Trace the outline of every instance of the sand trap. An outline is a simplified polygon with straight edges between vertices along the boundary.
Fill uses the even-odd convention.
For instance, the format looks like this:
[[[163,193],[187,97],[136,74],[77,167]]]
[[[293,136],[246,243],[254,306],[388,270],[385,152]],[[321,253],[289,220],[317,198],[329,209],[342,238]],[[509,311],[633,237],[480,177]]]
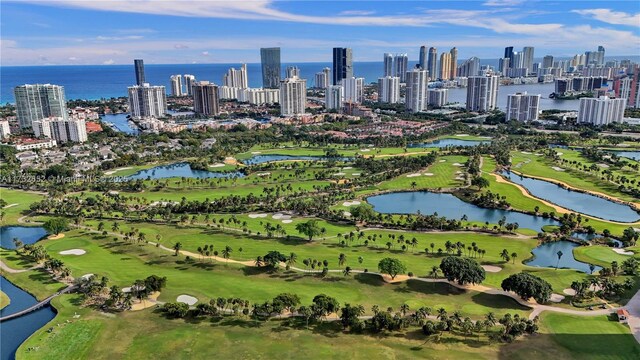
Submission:
[[[606,164],[602,163],[598,163],[597,165],[602,168],[609,168],[610,166]]]
[[[281,222],[286,224],[294,222],[292,221],[294,220],[286,219],[284,220],[281,221]]]
[[[269,172],[265,172],[263,173],[257,173],[256,176],[260,176],[260,177],[264,176],[268,176],[272,174]]]
[[[79,278],[87,280],[88,279],[92,277],[93,276],[95,275],[91,273],[89,273],[84,275],[83,275]]]
[[[369,149],[362,149],[359,151],[364,152],[368,152],[371,150]]]
[[[521,151],[522,154],[531,155],[532,153],[531,152]]]
[[[343,167],[343,170],[349,170],[354,168],[349,166],[347,167]]]
[[[265,218],[269,215],[268,214],[262,213],[260,214],[249,214],[248,217],[253,219],[258,218]]]
[[[612,250],[618,254],[623,255],[633,255],[634,253],[630,251],[626,251],[625,249],[619,248],[611,248],[611,250]]]
[[[540,153],[536,153],[533,155],[537,156],[541,156],[544,154]]]
[[[463,172],[461,171],[456,171],[455,174],[463,174]]]
[[[465,178],[460,176],[458,176],[454,179],[459,180],[465,180]]]
[[[497,266],[487,265],[482,265],[482,267],[486,272],[495,273],[499,272],[503,269]]]
[[[454,136],[461,137],[466,137],[470,135],[466,134],[457,134]]]
[[[574,296],[576,295],[576,291],[575,290],[570,288],[567,288],[563,290],[563,292],[565,295]]]
[[[125,287],[121,289],[123,290],[122,291],[126,293],[130,293],[132,291],[132,287]],[[145,286],[143,286],[139,289],[141,290],[144,290]]]
[[[493,137],[486,136],[482,136],[479,138],[486,139],[490,139]]]
[[[563,172],[565,171],[565,169],[555,166],[551,167],[551,168],[556,171]]]
[[[458,163],[454,163],[451,165],[459,167],[463,167],[465,165]]]
[[[138,300],[134,300],[130,310],[135,311],[141,310],[155,306],[157,303],[157,298],[159,297],[160,293],[161,292],[154,292],[150,294],[149,294],[147,299],[141,300],[143,301]]]
[[[358,173],[352,173],[352,176],[359,176],[362,174]]]
[[[221,167],[223,167],[226,165],[223,163],[218,163],[214,164],[208,166],[210,167],[215,168]]]
[[[557,152],[555,153],[559,156],[563,155],[563,153],[561,152]]]
[[[280,220],[286,220],[291,219],[291,217],[290,215],[280,214],[282,213],[277,213],[272,216],[273,219]]]
[[[432,173],[425,173],[422,175],[427,176],[434,176],[434,174]]]
[[[344,172],[341,172],[333,174],[333,176],[342,176],[346,175]]]
[[[125,170],[132,169],[132,167],[122,167],[124,168],[120,168],[112,170],[105,172],[105,175],[110,175],[122,170]]]
[[[359,201],[356,200],[352,201],[347,201],[343,202],[343,206],[347,206],[347,207],[356,205],[360,205],[362,203]]]
[[[69,249],[71,250],[60,251],[59,254],[62,255],[82,255],[86,254],[86,251],[81,249]]]
[[[409,174],[405,177],[409,177],[408,178],[421,176],[421,174],[419,173],[412,173],[414,174]]]
[[[259,151],[255,151],[251,152],[251,154],[256,155],[257,154],[261,154],[261,152]]]
[[[441,163],[448,161],[445,159],[443,159],[438,161]]]
[[[561,295],[557,294],[552,294],[549,300],[549,301],[557,303],[561,302],[565,297]]]
[[[50,239],[55,240],[60,239],[65,237],[65,234],[61,233],[57,235],[51,235],[47,238]]]
[[[198,299],[192,296],[186,295],[182,294],[184,295],[179,295],[177,298],[177,302],[185,303],[186,304],[191,306],[197,303],[198,301]]]
[[[348,217],[352,216],[352,214],[350,212],[346,211],[344,211],[343,214],[343,216]]]

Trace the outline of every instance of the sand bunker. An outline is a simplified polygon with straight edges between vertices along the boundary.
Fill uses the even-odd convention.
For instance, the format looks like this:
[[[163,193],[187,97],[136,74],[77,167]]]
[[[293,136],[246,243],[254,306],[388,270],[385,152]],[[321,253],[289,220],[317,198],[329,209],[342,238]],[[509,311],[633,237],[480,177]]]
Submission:
[[[61,233],[57,235],[52,235],[48,236],[48,239],[55,240],[60,239],[65,237],[65,234]]]
[[[448,161],[445,159],[443,159],[438,161],[441,163]]]
[[[226,165],[223,163],[214,163],[216,164],[209,165],[209,167],[216,168],[220,167],[224,167]]]
[[[611,248],[613,251],[621,255],[633,255],[634,253],[630,251],[627,251],[621,248]]]
[[[263,173],[257,173],[256,176],[268,176],[272,174],[269,172],[265,172]]]
[[[434,174],[432,173],[425,173],[422,175],[427,176],[434,176]]]
[[[353,173],[352,176],[359,176],[362,174],[358,173]]]
[[[609,168],[610,166],[606,164],[602,163],[598,163],[597,165],[602,168]]]
[[[282,213],[277,213],[272,216],[273,219],[280,220],[286,220],[291,219],[291,217],[290,215],[280,214]]]
[[[405,177],[409,177],[408,178],[421,176],[421,174],[419,173],[412,173],[414,174],[409,174]]]
[[[343,206],[347,206],[347,207],[356,205],[360,205],[362,203],[359,201],[356,200],[352,201],[347,201],[343,202]]]
[[[346,175],[344,172],[341,172],[333,174],[333,176],[342,176]]]
[[[257,154],[261,154],[261,152],[259,151],[255,151],[251,152],[251,154],[256,155]]]
[[[349,166],[347,167],[343,167],[343,170],[349,170],[354,168]]]
[[[559,156],[563,155],[563,153],[561,152],[557,152],[555,153]]]
[[[369,149],[362,149],[359,151],[364,152],[368,152],[371,150]]]
[[[69,249],[71,250],[67,250],[61,251],[58,253],[61,255],[82,255],[86,254],[86,251],[81,249]]]
[[[348,217],[352,216],[352,214],[350,212],[346,211],[344,211],[343,214],[343,216]]]
[[[184,295],[179,295],[177,298],[177,302],[185,303],[186,304],[191,306],[197,303],[198,301],[198,299],[192,296],[186,295],[182,294]]]
[[[565,169],[555,166],[551,167],[551,168],[556,171],[563,172],[565,171]]]
[[[466,134],[457,134],[454,136],[461,137],[466,137],[470,135]]]
[[[576,291],[575,290],[570,288],[567,288],[563,290],[563,292],[565,295],[574,296],[576,295]]]
[[[557,294],[552,294],[549,300],[549,301],[557,303],[561,302],[565,297],[561,295]]]
[[[262,213],[258,214],[249,214],[248,217],[253,219],[258,218],[265,218],[269,215],[268,214]]]
[[[495,273],[499,272],[503,269],[497,266],[487,265],[482,265],[482,267],[486,272]]]
[[[522,154],[531,155],[532,153],[531,152],[521,151]]]
[[[465,166],[462,164],[458,163],[454,163],[451,165],[459,167]]]
[[[87,280],[88,279],[94,276],[94,274],[93,273],[90,273],[83,275],[79,278]]]
[[[281,221],[281,222],[286,224],[294,222],[292,221],[294,220],[286,219],[284,220]]]

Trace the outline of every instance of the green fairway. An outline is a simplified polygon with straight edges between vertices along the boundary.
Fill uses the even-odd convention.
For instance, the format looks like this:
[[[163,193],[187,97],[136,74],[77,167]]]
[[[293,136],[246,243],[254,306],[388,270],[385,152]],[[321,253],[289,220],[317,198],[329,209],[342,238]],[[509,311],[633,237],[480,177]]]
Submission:
[[[622,255],[615,252],[611,248],[606,246],[597,245],[595,246],[583,246],[574,248],[574,256],[580,261],[591,263],[602,266],[610,266],[612,261],[617,261],[619,265],[631,256],[626,255]],[[636,253],[634,256],[640,260],[640,254]]]
[[[4,214],[0,220],[0,225],[8,225],[17,224],[18,218],[24,215],[28,212],[31,203],[39,201],[43,199],[43,195],[37,193],[4,188],[0,188],[0,199],[3,199],[8,204],[0,210]]]
[[[466,156],[439,156],[434,164],[418,173],[410,174],[404,174],[388,181],[383,182],[376,187],[377,190],[405,190],[414,189],[418,190],[423,189],[446,189],[456,187],[464,186],[464,181],[455,178],[463,175],[465,171],[463,167],[454,165],[455,164],[465,164],[468,159]]]
[[[8,296],[7,294],[0,290],[0,309],[3,309],[10,304],[11,300]]]

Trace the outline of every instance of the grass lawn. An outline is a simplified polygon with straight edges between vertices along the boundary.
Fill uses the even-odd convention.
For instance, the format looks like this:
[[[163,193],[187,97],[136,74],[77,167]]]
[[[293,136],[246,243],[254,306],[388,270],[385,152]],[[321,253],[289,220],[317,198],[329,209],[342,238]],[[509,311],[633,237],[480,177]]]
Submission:
[[[31,192],[4,188],[0,188],[0,199],[6,200],[7,205],[4,209],[0,209],[4,214],[0,222],[0,225],[6,225],[17,224],[17,219],[25,214],[29,209],[31,203],[39,201],[43,199],[43,195]]]
[[[11,301],[7,294],[6,294],[0,290],[0,309],[2,309],[9,305]]]
[[[380,183],[376,188],[378,190],[404,190],[413,189],[412,183],[416,182],[415,190],[426,189],[451,188],[463,186],[464,182],[455,178],[465,172],[463,167],[452,165],[456,163],[463,164],[467,162],[468,156],[455,156],[439,156],[434,164],[420,172],[420,176],[408,176],[412,174],[404,174],[391,180]],[[433,174],[432,176],[424,176],[425,172]],[[456,174],[459,170],[460,174]]]
[[[574,255],[577,260],[602,266],[610,266],[612,261],[617,261],[619,265],[632,256],[623,255],[616,253],[610,247],[599,245],[595,245],[593,246],[582,246],[574,248]],[[638,259],[640,259],[640,254],[636,253],[634,256]]]

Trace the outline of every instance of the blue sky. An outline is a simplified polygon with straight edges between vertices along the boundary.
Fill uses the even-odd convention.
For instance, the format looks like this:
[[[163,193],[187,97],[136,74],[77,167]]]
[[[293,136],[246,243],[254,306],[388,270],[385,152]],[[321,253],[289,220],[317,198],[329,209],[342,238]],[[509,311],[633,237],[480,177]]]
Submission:
[[[640,55],[640,1],[544,1],[500,0],[466,1],[345,1],[135,0],[98,1],[94,0],[4,0],[0,3],[1,65],[82,64],[130,64],[132,58],[144,58],[146,63],[218,63],[259,61],[259,47],[281,46],[283,62],[331,61],[331,47],[346,46],[354,48],[354,61],[378,61],[384,52],[407,52],[411,59],[417,59],[419,45],[434,46],[441,52],[457,46],[460,60],[473,56],[483,58],[501,57],[505,46],[535,46],[537,58],[549,54],[566,57],[605,45],[608,55]]]

